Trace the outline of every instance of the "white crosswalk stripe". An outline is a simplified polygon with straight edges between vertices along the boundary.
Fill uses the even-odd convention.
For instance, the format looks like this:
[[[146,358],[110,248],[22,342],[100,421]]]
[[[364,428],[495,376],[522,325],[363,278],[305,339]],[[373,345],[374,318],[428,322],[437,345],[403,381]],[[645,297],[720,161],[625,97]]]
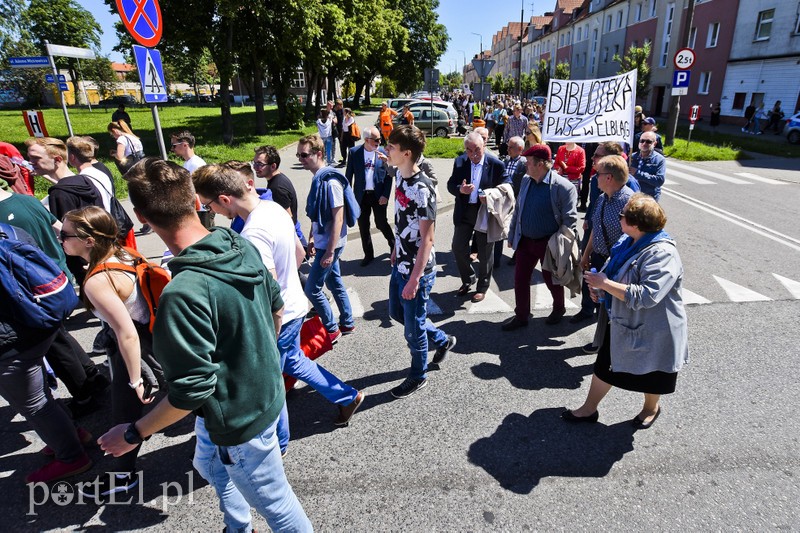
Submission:
[[[674,170],[683,171],[683,175],[686,176],[686,172],[690,172],[704,176],[710,177],[720,181],[726,182],[739,185],[751,185],[754,183],[740,178],[747,178],[754,181],[772,185],[785,185],[785,182],[763,177],[750,173],[735,173],[739,178],[734,177],[718,172],[708,170],[699,167],[677,162],[671,158],[667,162],[667,174]]]
[[[783,181],[767,178],[750,173],[744,172],[736,173],[736,175],[740,176],[756,181],[767,184],[774,185],[786,185],[789,183]]]
[[[485,293],[485,297],[483,301],[475,303],[470,302],[467,307],[467,313],[472,314],[510,313],[513,309],[507,304],[493,291],[490,289]]]
[[[696,177],[692,175],[676,170],[670,169],[668,167],[667,174],[667,180],[665,184],[670,185],[674,183],[671,181],[672,175],[679,178],[690,182],[702,185],[713,185],[717,183],[703,178]]]
[[[715,275],[713,277],[726,293],[729,299],[734,302],[772,301],[772,298],[767,297],[748,288]]]
[[[700,305],[713,303],[711,301],[703,297],[698,294],[688,290],[682,286],[681,291],[684,305]]]
[[[781,276],[777,274],[773,273],[774,277],[783,284],[783,285],[795,299],[800,299],[800,282]]]

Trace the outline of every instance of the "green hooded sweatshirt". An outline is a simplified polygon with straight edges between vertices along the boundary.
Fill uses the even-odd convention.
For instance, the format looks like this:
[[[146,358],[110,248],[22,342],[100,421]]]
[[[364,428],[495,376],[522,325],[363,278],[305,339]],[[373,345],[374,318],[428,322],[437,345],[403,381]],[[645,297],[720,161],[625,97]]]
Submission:
[[[272,314],[283,307],[279,285],[265,268],[255,247],[228,229],[215,227],[211,234],[185,249],[168,264],[174,278],[162,292],[153,332],[154,355],[162,365],[169,384],[168,400],[176,409],[201,410],[212,441],[219,446],[233,446],[247,442],[276,420],[284,403],[285,396]]]

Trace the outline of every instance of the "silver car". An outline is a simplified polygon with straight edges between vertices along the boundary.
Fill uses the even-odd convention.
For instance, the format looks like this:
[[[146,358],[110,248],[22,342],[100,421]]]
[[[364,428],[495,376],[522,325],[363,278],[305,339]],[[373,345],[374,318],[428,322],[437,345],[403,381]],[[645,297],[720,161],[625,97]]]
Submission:
[[[423,108],[410,108],[410,111],[414,117],[414,125],[427,134],[434,135],[438,137],[447,137],[455,133],[456,129],[456,124],[455,120],[451,118],[445,110],[435,107],[431,109],[429,103],[428,106]],[[393,118],[394,125],[400,125],[402,118],[402,114],[399,114]]]

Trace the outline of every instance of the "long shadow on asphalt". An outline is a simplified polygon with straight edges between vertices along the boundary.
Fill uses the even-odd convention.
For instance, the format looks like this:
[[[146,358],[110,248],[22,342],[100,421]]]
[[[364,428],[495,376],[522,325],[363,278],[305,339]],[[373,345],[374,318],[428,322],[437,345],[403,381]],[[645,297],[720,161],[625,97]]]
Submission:
[[[446,324],[443,329],[448,333],[456,335],[459,341],[453,352],[464,354],[492,354],[498,357],[497,362],[481,362],[472,367],[472,372],[476,377],[486,380],[507,379],[514,387],[525,390],[560,389],[580,389],[584,377],[592,373],[592,364],[572,366],[567,362],[571,358],[585,356],[578,348],[563,349],[564,341],[559,338],[564,335],[564,331],[556,327],[546,326],[542,318],[531,320],[528,327],[511,332],[502,332],[499,323],[484,321],[468,323],[461,321],[453,321]]]
[[[480,439],[472,444],[468,451],[468,458],[470,462],[482,468],[504,488],[518,494],[529,494],[544,477],[605,477],[616,462],[633,449],[633,428],[627,421],[607,426],[603,424],[569,424],[560,419],[561,408],[547,408],[534,411],[529,417],[515,412],[507,416],[492,436]]]

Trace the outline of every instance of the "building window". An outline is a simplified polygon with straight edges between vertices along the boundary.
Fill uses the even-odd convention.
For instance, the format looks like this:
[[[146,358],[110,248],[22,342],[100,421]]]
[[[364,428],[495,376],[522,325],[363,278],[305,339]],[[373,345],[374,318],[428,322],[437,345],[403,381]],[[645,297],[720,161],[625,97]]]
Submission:
[[[651,18],[656,17],[657,7],[657,0],[652,0],[651,6],[651,10],[650,15]]]
[[[796,34],[800,34],[800,2],[798,2],[797,16],[794,28],[794,33]]]
[[[291,83],[291,88],[305,88],[305,76],[303,71],[295,71],[295,76]]]
[[[671,3],[667,5],[663,37],[662,40],[662,53],[660,59],[659,66],[663,68],[667,66],[669,51],[670,38],[672,29],[675,4]]]
[[[694,49],[695,47],[696,41],[697,29],[696,27],[692,27],[690,31],[689,43],[688,47]]]
[[[577,28],[576,38],[576,42],[578,42],[581,40],[582,34],[582,28],[580,27]]]
[[[612,27],[612,17],[609,13],[609,15],[607,15],[606,20],[605,32],[610,32]]]
[[[635,17],[634,21],[637,22],[641,21],[642,15],[642,11],[643,7],[642,3],[638,3],[635,8]]]
[[[707,40],[706,44],[706,48],[713,48],[717,46],[720,26],[718,22],[709,24]]]
[[[614,46],[614,56],[611,57],[613,61],[613,57],[615,57],[619,55],[620,47],[618,44]]]
[[[564,39],[565,35],[563,33],[560,37],[560,42],[559,46],[562,47],[564,46]]]
[[[604,47],[603,50],[603,62],[606,63],[608,62],[609,52],[609,51],[608,47]]]
[[[768,40],[770,37],[772,24],[774,16],[774,9],[769,9],[759,13],[756,28],[754,39],[756,41]]]
[[[740,110],[744,109],[744,105],[746,100],[746,93],[738,92],[734,94],[732,109],[736,110]]]
[[[620,10],[617,14],[617,27],[618,29],[622,28],[623,24],[623,10]]]
[[[569,45],[571,44],[571,32],[567,32],[566,40],[566,44]]]
[[[709,94],[710,82],[711,76],[711,72],[701,72],[700,75],[698,90],[698,94],[705,95]]]

